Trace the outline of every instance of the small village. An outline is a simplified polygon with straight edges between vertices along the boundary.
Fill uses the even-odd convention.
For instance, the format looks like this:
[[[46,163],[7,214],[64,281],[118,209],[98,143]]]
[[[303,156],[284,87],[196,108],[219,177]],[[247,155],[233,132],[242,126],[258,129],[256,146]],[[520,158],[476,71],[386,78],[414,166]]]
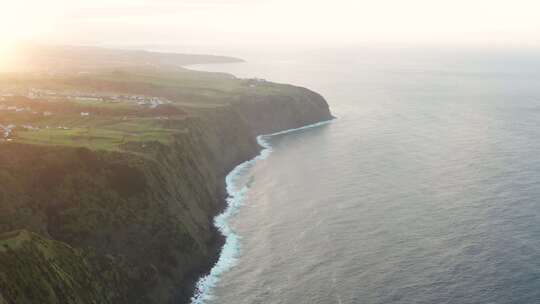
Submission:
[[[16,126],[12,124],[3,126],[5,125],[0,124],[0,135],[2,135],[0,138],[0,140],[5,141],[9,141],[13,140],[13,131],[16,127]]]
[[[28,106],[18,106],[10,104],[6,104],[8,100],[18,97],[24,97],[29,99],[38,101],[43,100],[71,100],[83,103],[93,103],[97,102],[110,103],[115,103],[128,102],[138,106],[154,109],[161,105],[173,103],[171,101],[163,98],[139,95],[133,95],[106,93],[90,93],[79,91],[57,91],[45,89],[29,88],[31,89],[22,89],[13,88],[9,89],[0,90],[0,113],[4,111],[19,114],[26,114],[38,115],[46,117],[55,115],[50,111],[37,111]],[[14,141],[16,130],[35,131],[40,130],[40,127],[29,125],[18,125],[14,123],[4,123],[0,125],[0,141]],[[64,126],[50,127],[46,125],[46,129],[52,128],[55,129],[69,130],[69,128]],[[79,114],[82,117],[90,117],[92,113],[84,111]],[[157,119],[167,119],[167,117],[157,117]]]
[[[145,106],[151,108],[156,108],[160,105],[173,103],[170,100],[160,97],[140,95],[136,95],[99,92],[91,92],[93,93],[78,91],[58,91],[46,89],[31,88],[27,89],[22,89],[13,88],[9,89],[0,90],[0,101],[7,99],[5,98],[20,96],[33,100],[50,100],[55,99],[60,100],[72,100],[82,102],[104,102],[111,103],[130,102],[141,106]]]
[[[22,97],[37,101],[63,101],[65,100],[78,102],[82,104],[86,103],[90,104],[97,103],[131,103],[137,106],[153,109],[165,104],[171,104],[172,102],[164,98],[139,95],[132,95],[109,93],[91,93],[79,91],[57,91],[45,89],[29,88],[30,89],[13,88],[5,89],[0,89],[0,112],[8,112],[16,114],[30,114],[44,117],[53,116],[54,112],[50,111],[33,109],[29,106],[14,105],[12,101],[18,97]],[[70,130],[65,126],[44,126],[40,127],[27,124],[19,124],[4,121],[0,126],[0,142],[7,142],[15,140],[16,136],[17,130],[32,131],[38,131],[42,129],[49,129]],[[93,114],[87,111],[76,113],[82,117],[89,117]],[[160,116],[155,118],[162,120],[169,118]],[[128,118],[124,116],[124,121]]]

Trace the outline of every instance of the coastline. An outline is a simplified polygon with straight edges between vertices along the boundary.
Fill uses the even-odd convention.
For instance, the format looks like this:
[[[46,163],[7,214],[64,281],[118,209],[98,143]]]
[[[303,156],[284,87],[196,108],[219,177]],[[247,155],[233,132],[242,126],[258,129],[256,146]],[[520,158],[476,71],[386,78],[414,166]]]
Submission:
[[[259,135],[255,139],[261,148],[259,154],[255,157],[241,163],[228,173],[225,178],[225,185],[227,194],[225,208],[221,213],[214,217],[214,225],[217,231],[221,234],[219,238],[224,239],[222,246],[219,248],[218,259],[207,274],[201,277],[196,283],[194,293],[190,301],[191,304],[203,304],[214,298],[213,291],[223,274],[227,272],[237,264],[241,248],[240,238],[229,225],[229,221],[239,210],[243,206],[245,202],[244,198],[249,189],[247,185],[240,188],[237,187],[236,183],[239,177],[258,162],[267,158],[272,152],[272,147],[266,139],[274,136],[281,135],[318,127],[331,123],[338,118],[334,117],[333,118],[306,125],[301,127],[289,129],[272,133]]]
[[[264,152],[266,136],[298,130],[333,118],[326,100],[316,92],[297,86],[264,82],[255,89],[249,86],[225,98],[227,94],[215,96],[224,106],[189,108],[189,115],[180,120],[167,123],[176,132],[168,142],[148,141],[144,143],[129,142],[125,152],[66,145],[44,145],[16,142],[3,145],[2,159],[8,164],[5,171],[9,182],[2,185],[15,197],[38,197],[39,201],[9,200],[0,225],[5,232],[21,229],[30,231],[32,238],[10,238],[9,243],[23,244],[1,253],[0,269],[8,275],[0,279],[0,289],[10,291],[1,295],[9,302],[24,303],[27,296],[25,286],[31,286],[37,298],[73,298],[82,303],[189,303],[193,296],[196,283],[213,269],[226,247],[227,237],[214,225],[216,216],[227,210],[228,184],[233,184],[231,171]],[[84,195],[73,191],[73,199],[63,201],[65,190],[84,189]],[[56,257],[54,261],[39,258],[51,251]],[[44,242],[50,245],[46,252],[39,244]],[[50,202],[63,202],[49,209]],[[19,188],[9,189],[11,184],[21,184]],[[236,80],[242,89],[243,80]],[[74,181],[65,185],[64,180]],[[99,202],[112,201],[109,205]],[[105,215],[96,218],[96,213]],[[81,283],[74,286],[73,280]]]

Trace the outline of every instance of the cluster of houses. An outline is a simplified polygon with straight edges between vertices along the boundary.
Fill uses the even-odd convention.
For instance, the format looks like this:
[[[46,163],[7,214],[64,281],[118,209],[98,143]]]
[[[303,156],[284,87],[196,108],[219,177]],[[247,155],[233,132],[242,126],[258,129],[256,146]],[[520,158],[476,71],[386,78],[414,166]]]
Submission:
[[[45,89],[30,88],[30,89],[20,91],[13,94],[15,92],[10,92],[11,96],[20,95],[26,97],[30,99],[69,99],[81,101],[105,101],[105,97],[98,94],[92,93],[87,93],[75,91],[76,92],[63,92]]]
[[[2,139],[5,140],[9,141],[12,140],[13,130],[14,130],[16,126],[12,124],[6,125],[4,125],[0,124],[0,134]]]
[[[30,88],[28,89],[14,89],[0,90],[0,101],[3,101],[10,97],[21,96],[34,100],[50,100],[54,99],[69,100],[73,100],[83,102],[108,102],[112,103],[125,102],[131,102],[141,106],[152,108],[156,108],[161,105],[173,103],[169,100],[164,98],[140,95],[117,94],[113,93],[92,93],[77,91],[57,91],[45,89]],[[14,108],[10,107],[9,110],[21,111],[30,110],[27,108]],[[7,110],[4,108],[0,105],[0,110]],[[51,114],[45,114],[46,117]]]
[[[107,93],[92,93],[76,91],[70,92],[61,92],[50,90],[46,90],[31,88],[22,96],[24,96],[30,99],[67,99],[85,102],[112,102],[112,103],[124,101],[133,102],[139,105],[154,108],[158,107],[159,105],[171,103],[171,101],[160,97],[152,97],[140,95],[131,95]],[[5,94],[6,95],[13,96],[13,93]]]
[[[40,112],[34,111],[29,107],[7,106],[9,105],[0,104],[0,111],[9,111],[19,113],[27,112],[31,112],[33,114],[39,114],[45,116],[49,116],[53,115],[53,113],[49,111]]]
[[[9,106],[1,104],[0,105],[0,111],[10,111],[19,112],[30,111],[32,110],[28,107],[25,107]]]
[[[260,84],[268,82],[264,79],[260,78],[250,78],[252,79],[247,79],[247,80],[249,87],[253,88]]]
[[[151,108],[155,108],[159,106],[160,105],[167,103],[171,103],[170,101],[161,99],[156,97],[152,97],[148,98],[143,97],[143,98],[137,99],[137,104],[143,106],[148,106]],[[143,96],[140,96],[138,97],[142,97]]]

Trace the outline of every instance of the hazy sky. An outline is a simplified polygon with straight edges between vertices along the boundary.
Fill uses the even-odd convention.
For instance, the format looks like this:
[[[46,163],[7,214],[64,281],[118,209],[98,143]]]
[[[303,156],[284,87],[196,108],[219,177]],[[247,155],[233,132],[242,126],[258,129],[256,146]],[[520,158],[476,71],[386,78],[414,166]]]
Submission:
[[[540,45],[540,1],[536,0],[339,0],[128,0],[17,0],[0,0],[0,33],[3,43],[20,39],[69,43],[98,44],[108,43],[123,44],[171,43],[176,44],[275,44],[280,43],[323,44],[346,43],[465,43],[521,46]]]

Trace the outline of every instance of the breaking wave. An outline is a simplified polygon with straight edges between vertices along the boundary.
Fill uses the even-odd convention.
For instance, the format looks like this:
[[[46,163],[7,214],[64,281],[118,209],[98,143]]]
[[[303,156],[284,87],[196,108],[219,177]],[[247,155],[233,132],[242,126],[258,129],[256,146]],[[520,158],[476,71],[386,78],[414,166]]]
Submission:
[[[214,224],[226,239],[218,260],[211,270],[210,273],[200,279],[196,285],[195,293],[191,300],[191,304],[203,304],[213,299],[212,291],[222,275],[236,265],[240,251],[240,237],[233,231],[229,225],[229,220],[237,213],[239,209],[245,202],[245,196],[249,189],[248,184],[239,188],[237,184],[238,180],[255,164],[259,161],[267,158],[273,150],[268,140],[270,137],[321,126],[329,123],[333,120],[327,120],[302,127],[259,136],[257,138],[258,144],[263,148],[258,156],[239,165],[232,170],[226,177],[226,188],[228,195],[226,200],[227,206],[224,212],[214,218]]]

